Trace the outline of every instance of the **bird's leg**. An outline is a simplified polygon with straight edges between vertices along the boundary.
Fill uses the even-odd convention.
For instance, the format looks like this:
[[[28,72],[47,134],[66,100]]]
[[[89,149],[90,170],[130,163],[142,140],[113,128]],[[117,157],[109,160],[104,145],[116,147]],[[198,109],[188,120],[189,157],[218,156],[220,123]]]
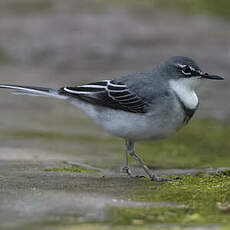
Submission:
[[[127,147],[126,148],[126,155],[125,164],[123,168],[122,167],[122,171],[126,173],[130,176],[133,177],[134,176],[131,171],[128,165],[128,161],[129,153]]]
[[[128,154],[134,158],[144,170],[146,173],[150,178],[151,180],[153,176],[152,177],[152,173],[151,171],[142,161],[135,153],[134,146],[134,142],[127,140],[126,141],[126,146]]]
[[[134,144],[134,142],[126,140],[126,146],[128,154],[134,158],[144,170],[151,180],[158,181],[165,181],[174,180],[172,179],[167,179],[156,177],[151,171],[144,163],[135,153]]]

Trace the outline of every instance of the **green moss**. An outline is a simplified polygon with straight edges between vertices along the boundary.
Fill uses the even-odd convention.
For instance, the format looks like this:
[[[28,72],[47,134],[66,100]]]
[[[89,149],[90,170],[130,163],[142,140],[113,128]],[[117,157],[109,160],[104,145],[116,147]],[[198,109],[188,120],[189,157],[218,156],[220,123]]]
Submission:
[[[74,4],[74,1],[69,4],[71,6],[71,10],[85,10],[89,11],[91,8],[94,12],[103,9],[108,4],[114,3],[119,4],[123,6],[138,8],[157,9],[155,10],[162,9],[178,10],[184,13],[201,13],[219,16],[221,17],[228,18],[230,17],[230,2],[227,0],[218,0],[220,1],[212,0],[173,0],[175,1],[167,0],[141,0],[143,1],[135,0],[128,0],[124,1],[118,0],[96,0],[92,1],[87,1],[87,4],[79,2]],[[34,1],[26,0],[19,0],[21,1],[13,0],[8,0],[7,3],[0,4],[2,10],[6,11],[11,11],[18,14],[22,13],[49,12],[55,8],[56,4],[54,0],[32,0]],[[68,3],[66,7],[68,8]]]
[[[149,223],[159,224],[164,223],[189,225],[192,224],[196,225],[217,224],[228,224],[230,220],[229,214],[221,212],[221,211],[215,207],[217,202],[226,203],[230,202],[230,176],[200,176],[188,175],[190,176],[185,176],[179,181],[164,182],[162,186],[158,186],[154,183],[152,184],[148,182],[146,183],[146,187],[142,187],[136,194],[131,194],[130,197],[133,200],[147,202],[175,202],[184,206],[184,208],[176,207],[155,207],[133,208],[112,208],[111,221],[115,224],[133,224],[134,220],[139,220],[140,223],[145,224],[151,224]]]
[[[80,173],[93,173],[98,172],[97,170],[89,169],[84,168],[77,165],[73,165],[70,167],[65,167],[53,168],[49,168],[45,169],[45,171],[50,172],[65,172]]]
[[[229,18],[230,16],[230,2],[227,0],[218,0],[220,1],[212,0],[191,0],[193,1],[185,0],[173,0],[175,1],[167,0],[145,0],[141,1],[135,0],[121,1],[115,0],[117,1],[111,0],[112,1],[121,4],[129,6],[140,7],[144,7],[150,9],[167,9],[180,10],[185,13],[203,13],[212,15],[216,15],[222,17]]]
[[[9,55],[7,51],[4,47],[0,46],[0,64],[3,63],[5,63],[9,61],[10,59]]]
[[[155,223],[161,224],[170,223],[181,223],[181,221],[184,217],[184,216],[187,212],[187,211],[181,208],[171,207],[145,207],[139,208],[135,207],[125,208],[117,208],[117,207],[111,209],[110,218],[110,222],[115,225],[145,225]]]
[[[13,12],[14,13],[20,14],[21,13],[31,13],[40,12],[38,13],[50,11],[54,6],[54,1],[52,0],[32,0],[34,1],[26,0],[19,0],[21,1],[9,0],[6,5],[5,3],[5,8]]]
[[[230,225],[227,225],[223,227],[219,230],[229,230],[230,229]]]

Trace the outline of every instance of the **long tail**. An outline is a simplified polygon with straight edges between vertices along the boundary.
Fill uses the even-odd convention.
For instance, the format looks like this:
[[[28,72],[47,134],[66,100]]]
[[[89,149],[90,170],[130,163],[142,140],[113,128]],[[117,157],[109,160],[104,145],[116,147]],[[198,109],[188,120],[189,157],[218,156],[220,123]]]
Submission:
[[[48,88],[40,87],[28,86],[12,85],[4,84],[0,84],[0,88],[4,88],[13,90],[12,93],[15,94],[34,96],[39,96],[52,97],[62,99],[66,99],[67,97],[68,96],[61,95],[59,94],[57,89]]]

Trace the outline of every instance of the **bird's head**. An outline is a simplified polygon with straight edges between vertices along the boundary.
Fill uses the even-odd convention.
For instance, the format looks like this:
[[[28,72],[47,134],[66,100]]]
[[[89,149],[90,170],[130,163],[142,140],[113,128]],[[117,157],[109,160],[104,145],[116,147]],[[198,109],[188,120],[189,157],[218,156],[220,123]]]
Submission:
[[[179,56],[175,56],[169,58],[161,65],[165,71],[163,72],[166,72],[165,76],[167,76],[168,80],[178,81],[187,85],[194,89],[195,87],[199,85],[200,81],[200,80],[205,79],[219,80],[223,80],[224,78],[220,76],[216,75],[209,74],[205,72],[203,72],[197,64],[191,58]]]

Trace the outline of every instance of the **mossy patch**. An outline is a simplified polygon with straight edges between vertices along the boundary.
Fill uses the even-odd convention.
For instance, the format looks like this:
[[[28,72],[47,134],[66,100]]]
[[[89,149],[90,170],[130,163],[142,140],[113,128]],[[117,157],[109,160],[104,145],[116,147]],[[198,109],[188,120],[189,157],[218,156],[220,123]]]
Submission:
[[[0,64],[8,62],[10,59],[9,55],[7,51],[4,47],[0,46]]]
[[[14,13],[20,14],[23,13],[23,14],[28,13],[34,13],[39,12],[37,13],[45,12],[49,12],[53,9],[54,5],[54,1],[52,0],[32,0],[34,1],[26,0],[19,0],[21,1],[10,0],[4,5],[3,6],[5,9],[10,11]]]
[[[186,208],[172,207],[161,207],[127,208],[112,208],[111,221],[115,224],[134,224],[136,219],[144,225],[152,223],[157,224],[167,224],[198,225],[204,225],[208,224],[219,225],[224,225],[230,222],[230,214],[222,212],[216,207],[217,202],[224,203],[230,203],[230,177],[225,175],[217,176],[219,175],[199,176],[190,175],[188,176],[183,176],[182,180],[178,181],[165,182],[160,186],[156,186],[156,184],[147,183],[145,188],[143,187],[135,194],[131,194],[130,197],[132,200],[148,202],[176,202],[184,206]]]
[[[87,7],[83,4],[71,2],[68,4],[74,9],[85,9],[89,10],[91,8],[96,11],[103,9],[106,4],[112,4],[110,3],[121,4],[123,6],[139,8],[156,9],[156,10],[161,9],[179,10],[184,13],[201,13],[220,16],[221,17],[230,18],[230,2],[227,0],[218,0],[220,1],[212,0],[195,0],[191,1],[185,0],[173,0],[175,1],[167,0],[141,0],[143,1],[135,0],[125,0],[127,1],[115,0],[106,1],[104,0],[97,0],[93,1],[87,1]],[[50,12],[55,9],[56,4],[54,0],[32,0],[34,1],[26,0],[19,0],[21,1],[13,0],[9,0],[5,3],[0,5],[2,9],[6,10],[11,11],[18,14],[23,13],[37,13]]]
[[[154,223],[162,224],[169,223],[180,223],[180,221],[183,217],[187,211],[177,207],[148,207],[142,208],[138,207],[134,208],[135,207],[125,208],[117,208],[117,207],[111,209],[110,218],[110,222],[115,225],[146,225]]]
[[[46,172],[64,172],[79,173],[94,173],[99,171],[97,170],[84,168],[80,166],[77,165],[73,165],[69,167],[65,166],[66,167],[49,168],[45,169]]]
[[[219,16],[221,17],[230,18],[230,2],[227,0],[218,0],[220,1],[212,0],[195,0],[191,1],[179,0],[170,1],[172,0],[145,0],[141,1],[135,0],[121,1],[115,0],[117,1],[111,0],[110,2],[112,1],[118,3],[129,6],[139,7],[144,7],[150,9],[166,9],[179,10],[184,13],[189,13],[187,12],[194,13],[201,13]]]

